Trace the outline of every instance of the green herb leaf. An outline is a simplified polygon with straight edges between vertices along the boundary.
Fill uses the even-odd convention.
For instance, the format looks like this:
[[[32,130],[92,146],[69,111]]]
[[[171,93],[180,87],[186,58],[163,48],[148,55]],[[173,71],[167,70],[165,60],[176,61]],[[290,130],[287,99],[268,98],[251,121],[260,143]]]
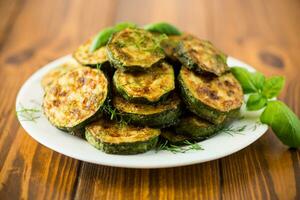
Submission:
[[[278,101],[270,101],[267,105],[266,109],[264,111],[260,117],[261,122],[270,126],[279,139],[286,145],[290,147],[296,147],[294,148],[300,147],[300,121],[298,117],[282,102]]]
[[[175,154],[178,153],[185,153],[189,151],[196,150],[205,150],[196,142],[191,142],[187,140],[183,141],[183,145],[177,145],[169,143],[169,141],[163,139],[159,141],[156,148],[156,152],[164,150],[165,151],[169,151]]]
[[[113,27],[110,27],[106,28],[99,32],[95,38],[93,40],[91,45],[89,49],[90,52],[93,52],[98,49],[102,46],[106,45],[109,39],[113,33],[118,32],[127,28],[136,28],[137,26],[136,24],[129,22],[122,22],[117,24]]]
[[[266,105],[268,101],[266,97],[260,94],[256,93],[255,94],[251,94],[249,97],[246,105],[248,110],[252,111],[259,110],[266,106]]]
[[[136,28],[138,27],[137,24],[129,22],[122,22],[120,23],[119,23],[114,26],[114,31],[117,32],[118,32],[127,28]]]
[[[262,92],[262,94],[268,98],[273,98],[279,95],[280,92],[284,85],[285,80],[284,79],[283,77],[279,76],[274,76],[272,77],[267,79],[265,82]]]
[[[231,70],[233,74],[237,79],[240,83],[242,87],[245,94],[257,92],[261,90],[263,86],[265,79],[265,78],[262,73],[256,72],[252,73],[245,69],[240,67],[232,67]]]
[[[38,108],[28,108],[24,107],[21,103],[19,106],[19,108],[16,112],[17,115],[21,121],[26,121],[37,122],[35,121],[41,117],[41,110]]]
[[[106,45],[106,44],[108,41],[110,37],[115,31],[113,27],[109,27],[107,28],[106,28],[101,31],[97,34],[93,40],[89,49],[90,52],[93,52],[102,46]]]
[[[160,23],[155,23],[149,24],[144,26],[144,29],[149,31],[152,32],[156,32],[168,35],[180,35],[182,34],[181,31],[174,26],[168,23],[164,22],[158,22]]]
[[[227,125],[223,127],[220,131],[221,132],[228,134],[232,136],[235,134],[243,134],[243,132],[247,127],[247,125],[245,125],[237,127],[231,125],[227,126]]]
[[[265,82],[265,77],[262,73],[258,72],[253,72],[255,73],[249,73],[251,74],[250,76],[257,90],[260,91],[263,89]]]

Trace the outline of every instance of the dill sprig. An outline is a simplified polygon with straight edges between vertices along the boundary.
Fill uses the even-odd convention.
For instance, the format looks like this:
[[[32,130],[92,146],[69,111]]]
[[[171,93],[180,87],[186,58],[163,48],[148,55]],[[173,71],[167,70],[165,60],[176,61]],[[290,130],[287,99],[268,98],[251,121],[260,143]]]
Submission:
[[[129,122],[130,124],[130,120],[126,120],[123,116],[123,115],[117,112],[116,108],[114,108],[110,105],[110,101],[109,101],[102,107],[103,111],[107,114],[110,120],[114,120],[118,121],[120,126],[124,126],[128,125]]]
[[[194,150],[194,151],[199,150],[204,150],[197,142],[193,143],[187,140],[183,141],[183,145],[177,145],[169,143],[169,141],[167,140],[161,140],[158,144],[156,148],[156,152],[161,151],[169,151],[175,154],[178,153],[186,153],[186,152]]]
[[[245,130],[251,131],[255,131],[260,124],[261,126],[261,122],[260,121],[256,121],[258,122],[254,122],[256,123],[252,125],[245,125],[237,126],[237,127],[232,125],[228,125],[224,127],[224,128],[219,131],[222,132],[223,132],[232,136],[235,134],[239,134],[243,135]]]
[[[27,108],[25,107],[21,104],[19,105],[20,109],[16,111],[17,116],[19,117],[21,121],[27,121],[36,122],[37,119],[41,117],[41,110],[37,108]]]
[[[96,64],[96,69],[101,70],[102,65],[103,64],[100,63]]]
[[[243,134],[243,131],[246,130],[247,126],[248,125],[238,126],[240,127],[235,127],[231,125],[227,126],[225,126],[222,130],[221,128],[221,132],[223,132],[232,136],[235,134]]]

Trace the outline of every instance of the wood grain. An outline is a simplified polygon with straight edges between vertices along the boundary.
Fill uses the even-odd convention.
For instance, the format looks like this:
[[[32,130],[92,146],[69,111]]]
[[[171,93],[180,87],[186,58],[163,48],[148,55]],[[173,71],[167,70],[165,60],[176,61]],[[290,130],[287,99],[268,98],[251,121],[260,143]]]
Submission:
[[[26,134],[17,121],[14,108],[16,94],[23,83],[31,74],[41,66],[56,58],[69,53],[90,36],[103,27],[122,21],[133,21],[140,24],[158,21],[168,21],[189,32],[210,40],[227,53],[252,65],[267,75],[286,75],[286,86],[280,98],[288,104],[299,117],[300,113],[300,49],[300,28],[299,24],[300,14],[300,0],[263,0],[244,1],[240,0],[189,0],[185,1],[179,0],[127,0],[102,1],[58,0],[45,1],[33,0],[1,0],[0,5],[0,78],[1,82],[0,91],[0,199],[300,199],[300,150],[291,150],[281,144],[271,130],[256,142],[243,150],[230,156],[214,161],[196,165],[175,168],[144,170],[107,167],[86,163],[69,158],[44,147],[36,142]]]

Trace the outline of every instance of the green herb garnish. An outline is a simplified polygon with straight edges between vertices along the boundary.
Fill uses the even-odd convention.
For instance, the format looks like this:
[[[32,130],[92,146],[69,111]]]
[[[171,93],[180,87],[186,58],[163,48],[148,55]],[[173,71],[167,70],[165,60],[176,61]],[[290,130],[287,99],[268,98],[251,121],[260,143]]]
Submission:
[[[224,127],[219,131],[222,132],[223,132],[232,136],[236,134],[238,134],[243,135],[245,130],[254,131],[256,130],[257,126],[261,124],[260,122],[256,122],[253,126],[246,125],[234,126],[230,124]]]
[[[183,145],[180,145],[170,144],[168,140],[160,140],[156,148],[156,152],[164,150],[165,151],[169,151],[175,154],[176,153],[186,153],[186,152],[194,150],[194,151],[199,150],[204,150],[197,142],[193,143],[187,140],[183,141]]]
[[[136,28],[137,26],[136,24],[128,22],[117,23],[114,27],[109,27],[102,30],[97,34],[93,40],[89,49],[90,52],[93,52],[103,46],[106,45],[109,39],[113,33],[118,32],[124,29],[129,28]]]
[[[296,115],[282,102],[280,101],[270,101],[266,107],[266,108],[260,117],[261,122],[270,126],[279,139],[286,145],[295,148],[300,147],[300,121]]]
[[[158,22],[160,23],[155,23],[149,24],[144,26],[144,29],[149,31],[151,32],[155,32],[168,35],[180,35],[182,34],[180,30],[179,32],[179,29],[172,25],[168,23],[164,22]]]
[[[293,113],[283,102],[279,101],[274,101],[273,98],[277,97],[284,85],[285,81],[283,77],[278,76],[274,76],[266,79],[264,75],[258,72],[250,72],[244,68],[238,67],[233,67],[232,72],[237,79],[240,83],[242,87],[245,94],[250,94],[246,104],[247,109],[251,111],[259,110],[265,108],[260,117],[260,121],[265,124],[269,125],[278,138],[286,145],[290,147],[300,147],[300,121],[296,114]]]
[[[125,126],[129,124],[130,122],[130,120],[128,120],[124,119],[123,115],[117,112],[116,108],[113,108],[109,103],[109,102],[102,107],[103,111],[107,114],[110,119],[110,120],[114,120],[118,121],[120,126]]]
[[[96,69],[101,70],[102,64],[98,63],[96,66]]]
[[[230,135],[233,136],[235,134],[243,134],[243,132],[247,127],[247,125],[242,125],[244,126],[237,127],[230,125],[228,126],[226,126],[222,129],[220,131]]]
[[[20,109],[16,111],[16,115],[18,116],[21,121],[27,121],[36,122],[37,119],[41,117],[41,110],[36,108],[26,108],[21,104],[19,105]]]

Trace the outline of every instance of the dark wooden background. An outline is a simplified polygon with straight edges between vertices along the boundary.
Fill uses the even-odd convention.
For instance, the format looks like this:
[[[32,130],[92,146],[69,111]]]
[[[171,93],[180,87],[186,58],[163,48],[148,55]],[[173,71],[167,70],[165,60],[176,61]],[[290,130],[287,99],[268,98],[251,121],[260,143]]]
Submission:
[[[266,199],[300,199],[300,150],[290,150],[281,144],[271,131],[253,144],[241,151],[225,158],[201,164],[177,168],[144,170],[107,167],[86,163],[64,156],[42,146],[32,139],[20,126],[15,115],[15,100],[17,92],[26,79],[36,70],[48,62],[71,52],[91,35],[103,27],[122,21],[131,21],[141,24],[158,21],[168,21],[189,32],[210,40],[227,53],[252,65],[267,75],[283,75],[287,77],[286,85],[281,97],[299,116],[300,112],[300,0],[294,0],[164,0],[93,0],[89,1],[69,0],[0,0],[0,171],[0,199],[88,199],[92,198],[103,199]]]

